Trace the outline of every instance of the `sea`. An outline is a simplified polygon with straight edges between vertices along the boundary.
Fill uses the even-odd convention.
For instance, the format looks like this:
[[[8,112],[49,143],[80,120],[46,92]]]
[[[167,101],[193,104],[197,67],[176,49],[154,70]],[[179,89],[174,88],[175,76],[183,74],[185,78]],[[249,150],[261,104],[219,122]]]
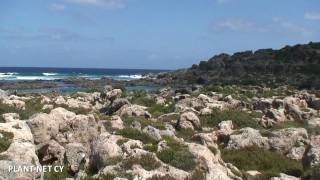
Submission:
[[[71,84],[67,84],[60,80],[62,80],[71,77],[84,78],[92,80],[95,80],[103,78],[107,78],[122,81],[129,81],[138,79],[142,78],[144,74],[149,73],[155,73],[167,71],[168,70],[161,70],[139,69],[114,69],[92,68],[54,68],[32,67],[0,67],[0,83],[10,82],[12,83],[22,81],[32,81],[36,80],[49,81],[55,81],[58,87],[52,88],[48,88],[34,89],[30,88],[24,89],[9,89],[8,92],[22,94],[36,93],[59,92],[63,94],[68,94],[73,93],[79,91],[87,91],[88,89],[77,87]],[[148,86],[139,86],[131,85],[125,89],[132,90],[144,90],[151,91],[156,90],[160,87]]]
[[[116,80],[124,80],[128,81],[142,78],[142,75],[148,73],[153,73],[167,71],[165,70],[160,70],[138,69],[114,69],[92,68],[53,68],[31,67],[0,67],[0,81],[21,81],[44,80],[61,80],[70,77],[87,78],[85,79],[95,80],[100,79],[104,77]]]

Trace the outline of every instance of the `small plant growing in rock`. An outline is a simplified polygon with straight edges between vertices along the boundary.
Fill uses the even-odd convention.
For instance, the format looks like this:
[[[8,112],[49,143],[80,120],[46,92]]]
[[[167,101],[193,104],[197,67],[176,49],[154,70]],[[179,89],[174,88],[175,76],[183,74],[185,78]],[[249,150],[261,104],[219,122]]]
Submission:
[[[14,137],[13,133],[4,131],[1,130],[0,133],[1,134],[0,137],[0,153],[6,151],[8,149],[12,142],[13,137]]]

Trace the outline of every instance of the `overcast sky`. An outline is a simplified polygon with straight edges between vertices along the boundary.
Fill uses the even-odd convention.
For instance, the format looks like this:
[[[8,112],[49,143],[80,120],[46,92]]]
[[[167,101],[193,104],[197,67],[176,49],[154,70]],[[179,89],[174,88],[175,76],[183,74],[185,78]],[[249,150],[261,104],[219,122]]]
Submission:
[[[310,41],[320,41],[320,0],[315,0],[0,0],[0,66],[75,67],[126,68],[171,69],[188,67],[201,60],[205,60],[216,54],[224,52],[231,53],[239,51],[263,48],[279,48],[287,44],[306,43]]]

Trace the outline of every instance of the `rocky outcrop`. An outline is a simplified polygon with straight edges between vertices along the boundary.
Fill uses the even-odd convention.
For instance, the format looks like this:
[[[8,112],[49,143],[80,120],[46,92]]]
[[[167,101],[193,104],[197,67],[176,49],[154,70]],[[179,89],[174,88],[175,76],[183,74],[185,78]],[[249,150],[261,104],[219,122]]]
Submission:
[[[269,149],[269,147],[268,138],[261,135],[259,131],[251,128],[243,128],[234,133],[230,135],[230,138],[228,142],[227,147],[229,149],[239,149],[252,146],[256,146],[262,148]]]
[[[176,126],[177,124],[177,127],[184,129],[189,129],[200,128],[201,126],[200,121],[196,114],[192,112],[185,112],[181,114],[178,120]]]

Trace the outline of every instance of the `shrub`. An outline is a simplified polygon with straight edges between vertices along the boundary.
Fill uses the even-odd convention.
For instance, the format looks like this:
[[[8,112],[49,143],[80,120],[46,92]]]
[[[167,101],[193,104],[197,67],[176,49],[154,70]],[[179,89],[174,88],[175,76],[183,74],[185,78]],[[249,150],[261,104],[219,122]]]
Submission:
[[[166,140],[168,147],[160,152],[157,153],[158,158],[165,163],[169,164],[177,168],[187,171],[193,170],[195,168],[196,164],[194,157],[189,151],[187,146],[183,145],[180,143],[169,137],[167,137]]]
[[[130,169],[134,164],[138,164],[142,166],[144,169],[149,171],[152,170],[159,168],[161,165],[161,163],[150,153],[146,153],[148,154],[144,154],[139,157],[132,157],[132,156],[124,160],[123,161],[121,167],[125,168],[126,169]]]
[[[145,144],[149,144],[149,143],[153,144],[157,144],[157,141],[152,138],[152,137],[145,133],[133,128],[123,128],[125,129],[119,130],[116,132],[118,133],[116,134],[121,135],[127,138],[132,139],[139,140],[143,142]]]
[[[216,127],[221,121],[232,120],[233,124],[236,128],[240,128],[249,127],[258,129],[263,127],[259,124],[259,122],[255,120],[255,118],[259,118],[262,114],[253,113],[249,113],[244,111],[234,110],[225,110],[227,111],[214,110],[214,111],[211,115],[203,116],[200,117],[201,123],[203,126]]]
[[[192,137],[195,133],[195,131],[191,129],[177,129],[176,132],[176,136],[180,138],[182,138],[186,141],[191,141],[192,139]]]
[[[303,174],[303,166],[301,162],[294,160],[289,159],[280,153],[275,151],[271,151],[263,149],[256,147],[249,147],[242,149],[236,150],[232,150],[222,149],[221,151],[223,160],[226,162],[231,163],[243,171],[256,170],[260,171],[263,175],[263,179],[269,179],[270,177],[277,176],[282,172],[283,173],[294,176],[299,177]]]
[[[143,129],[144,127],[149,125],[161,130],[165,130],[166,129],[164,124],[162,122],[158,121],[153,121],[149,119],[147,119],[143,117],[132,117],[124,116],[122,119],[125,125],[128,126],[129,126],[135,121],[139,122],[141,125]]]
[[[65,179],[69,177],[70,177],[70,173],[69,170],[66,165],[65,165],[62,172],[54,172],[56,171],[46,172],[44,174],[44,179],[47,180],[58,180]]]
[[[0,139],[0,153],[6,151],[8,149],[12,142],[13,137],[14,137],[13,133],[9,132],[7,132],[0,130],[0,135],[1,133],[3,137],[1,138]]]

